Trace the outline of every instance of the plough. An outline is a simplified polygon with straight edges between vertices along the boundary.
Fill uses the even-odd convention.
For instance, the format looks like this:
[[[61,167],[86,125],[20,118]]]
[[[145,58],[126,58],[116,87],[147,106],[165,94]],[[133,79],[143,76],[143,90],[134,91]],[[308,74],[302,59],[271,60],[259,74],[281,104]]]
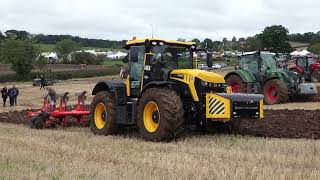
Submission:
[[[69,120],[67,117],[70,116],[76,119],[75,123],[78,125],[84,126],[88,125],[84,118],[85,115],[90,115],[90,111],[85,110],[86,91],[82,91],[84,92],[76,93],[78,100],[77,104],[74,109],[68,110],[67,102],[69,99],[69,92],[65,92],[64,94],[59,96],[60,98],[60,104],[56,109],[55,102],[55,98],[50,96],[49,94],[45,96],[41,110],[34,112],[31,111],[27,114],[30,119],[30,127],[38,129],[49,128],[53,128],[57,126],[66,126],[74,121]]]

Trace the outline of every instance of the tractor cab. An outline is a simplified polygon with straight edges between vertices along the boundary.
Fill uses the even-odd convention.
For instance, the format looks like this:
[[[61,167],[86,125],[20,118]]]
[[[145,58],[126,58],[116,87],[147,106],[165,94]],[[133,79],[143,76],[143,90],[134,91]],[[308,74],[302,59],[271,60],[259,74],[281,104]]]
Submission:
[[[315,59],[313,57],[309,57],[305,56],[306,57],[297,57],[295,60],[295,65],[290,68],[291,71],[293,71],[302,76],[307,80],[309,80],[313,82],[320,82],[320,63],[317,63]]]
[[[189,42],[190,43],[182,42],[168,42],[163,40],[157,39],[153,39],[149,40],[133,40],[128,42],[125,48],[129,50],[129,54],[127,59],[124,61],[129,63],[129,75],[127,78],[128,87],[127,85],[127,91],[131,97],[138,97],[143,89],[143,87],[152,82],[167,82],[169,79],[169,75],[172,70],[181,69],[193,69],[193,52],[196,48],[195,43]]]
[[[278,69],[277,64],[274,53],[266,52],[247,52],[249,53],[244,53],[241,57],[240,55],[239,64],[239,69],[241,69],[250,72],[253,76],[258,82],[262,82],[264,78],[263,77],[268,75],[269,71],[274,71]]]

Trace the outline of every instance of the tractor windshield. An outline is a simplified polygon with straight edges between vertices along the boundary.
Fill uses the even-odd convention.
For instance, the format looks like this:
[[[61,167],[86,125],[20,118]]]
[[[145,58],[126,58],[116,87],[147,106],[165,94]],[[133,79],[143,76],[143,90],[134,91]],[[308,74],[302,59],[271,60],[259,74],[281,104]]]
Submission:
[[[309,65],[314,64],[316,64],[316,60],[315,62],[314,58],[309,57],[308,59],[308,63]]]
[[[164,68],[171,69],[191,69],[193,68],[192,57],[192,53],[190,49],[182,46],[173,46],[163,45],[161,46],[154,46],[153,45],[152,50],[155,56],[153,63],[159,63],[163,64]]]
[[[276,60],[273,54],[261,54],[261,57],[263,61],[262,66],[264,69],[267,68],[273,69],[277,69],[277,65]]]

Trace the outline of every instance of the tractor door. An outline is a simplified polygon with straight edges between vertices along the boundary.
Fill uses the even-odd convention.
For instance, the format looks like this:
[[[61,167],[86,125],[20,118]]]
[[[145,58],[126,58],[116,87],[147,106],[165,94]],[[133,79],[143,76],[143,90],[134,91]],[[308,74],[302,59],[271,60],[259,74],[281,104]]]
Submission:
[[[130,48],[129,57],[129,65],[130,77],[129,81],[130,89],[130,96],[133,97],[137,97],[139,96],[141,91],[141,87],[143,83],[143,78],[142,80],[143,72],[145,51],[145,47],[143,46],[133,46]]]
[[[297,61],[297,66],[299,66],[302,70],[303,68],[303,71],[307,70],[307,66],[308,68],[307,63],[307,59],[303,58],[299,58]]]
[[[241,57],[240,64],[240,69],[242,69],[251,73],[254,75],[258,82],[260,82],[263,80],[260,80],[259,67],[259,59],[257,55],[256,54],[252,54],[250,55],[246,55]]]

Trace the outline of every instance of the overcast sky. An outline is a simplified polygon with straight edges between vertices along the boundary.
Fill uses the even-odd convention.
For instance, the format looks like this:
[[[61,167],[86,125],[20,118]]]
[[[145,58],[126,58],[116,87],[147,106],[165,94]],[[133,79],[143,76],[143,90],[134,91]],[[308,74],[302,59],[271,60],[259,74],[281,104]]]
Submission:
[[[64,34],[77,35],[82,37],[108,39],[116,40],[129,39],[133,36],[137,36],[139,38],[150,37],[153,27],[155,36],[170,39],[184,38],[190,40],[194,38],[199,38],[202,40],[207,37],[217,40],[222,40],[223,37],[230,39],[234,36],[238,37],[243,37],[252,36],[262,31],[264,27],[276,24],[281,24],[287,27],[291,33],[312,31],[315,32],[320,31],[320,1],[316,0],[214,0],[107,0],[0,0],[0,29],[2,32],[9,29],[26,30],[31,33],[56,34]]]

